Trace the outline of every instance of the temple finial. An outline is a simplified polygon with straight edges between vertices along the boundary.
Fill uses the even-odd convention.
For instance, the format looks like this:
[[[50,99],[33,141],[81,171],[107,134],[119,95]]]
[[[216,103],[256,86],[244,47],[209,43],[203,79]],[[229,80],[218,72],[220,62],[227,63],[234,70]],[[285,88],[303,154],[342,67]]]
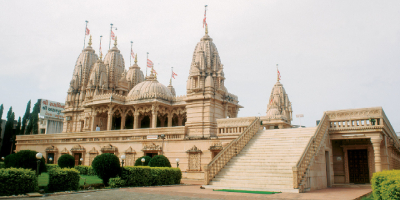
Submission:
[[[91,34],[89,40],[88,45],[91,46],[92,44],[92,38]]]
[[[206,23],[205,30],[205,34],[208,35],[208,25]]]
[[[136,65],[137,63],[137,53],[135,56],[135,61],[134,61]]]
[[[115,47],[117,47],[117,36],[115,36],[114,48]]]
[[[278,83],[281,79],[280,76],[281,78],[280,73],[278,68],[278,64],[276,64],[277,70],[277,81]]]

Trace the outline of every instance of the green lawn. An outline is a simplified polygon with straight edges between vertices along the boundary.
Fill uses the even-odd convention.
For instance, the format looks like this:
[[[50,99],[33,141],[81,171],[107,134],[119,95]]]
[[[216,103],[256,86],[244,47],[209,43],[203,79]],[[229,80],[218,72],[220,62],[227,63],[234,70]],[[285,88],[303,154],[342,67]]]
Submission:
[[[86,185],[92,184],[103,183],[101,179],[96,176],[80,175],[81,178],[86,178]],[[48,173],[43,173],[39,176],[38,183],[39,181],[39,186],[47,186],[49,182],[49,177]],[[81,179],[80,181],[80,185],[84,185],[84,179]]]

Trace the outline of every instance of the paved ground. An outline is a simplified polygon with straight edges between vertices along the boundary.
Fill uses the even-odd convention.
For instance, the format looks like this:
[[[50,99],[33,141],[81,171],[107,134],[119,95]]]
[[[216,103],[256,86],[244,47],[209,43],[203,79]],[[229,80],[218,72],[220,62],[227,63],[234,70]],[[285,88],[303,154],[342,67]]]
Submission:
[[[53,196],[35,198],[35,199],[58,200],[66,200],[97,199],[101,200],[122,199],[141,199],[146,200],[159,199],[176,200],[191,199],[196,200],[217,199],[240,200],[276,199],[279,200],[300,199],[315,200],[351,200],[370,192],[372,190],[368,187],[350,188],[332,188],[297,194],[288,193],[272,194],[271,195],[259,194],[234,193],[228,192],[219,192],[208,189],[200,189],[200,185],[180,185],[180,186],[149,187],[141,187],[117,189],[87,193],[72,194]],[[190,183],[187,181],[183,181],[187,184]],[[191,184],[198,184],[194,182]]]

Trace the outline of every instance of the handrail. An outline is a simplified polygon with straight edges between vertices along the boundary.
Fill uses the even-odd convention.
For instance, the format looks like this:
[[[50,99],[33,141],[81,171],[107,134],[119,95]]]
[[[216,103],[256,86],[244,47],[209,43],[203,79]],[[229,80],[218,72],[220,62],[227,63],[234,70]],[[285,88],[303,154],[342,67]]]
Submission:
[[[229,161],[232,157],[237,155],[259,130],[260,123],[260,119],[256,117],[254,121],[234,140],[230,142],[227,146],[216,155],[209,164],[204,167],[205,175],[205,184],[207,185]]]
[[[296,189],[300,189],[301,193],[304,189],[304,185],[303,185],[299,183],[303,182],[307,174],[307,171],[309,167],[317,149],[315,148],[317,147],[319,148],[326,132],[327,127],[324,128],[329,121],[327,118],[327,116],[325,112],[322,118],[319,125],[313,136],[311,137],[309,142],[305,150],[297,163],[293,168],[293,180],[294,188]]]

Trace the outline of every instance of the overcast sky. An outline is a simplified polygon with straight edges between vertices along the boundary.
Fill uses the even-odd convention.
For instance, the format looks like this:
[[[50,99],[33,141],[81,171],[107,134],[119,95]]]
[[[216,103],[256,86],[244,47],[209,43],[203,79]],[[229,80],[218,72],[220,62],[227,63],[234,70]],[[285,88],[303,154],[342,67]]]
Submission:
[[[0,0],[0,101],[5,107],[3,119],[11,105],[17,116],[23,116],[29,98],[33,103],[40,98],[64,102],[77,58],[83,47],[85,20],[89,20],[88,27],[93,37],[93,47],[98,54],[100,34],[103,36],[103,55],[108,49],[110,22],[117,28],[118,46],[125,59],[125,69],[129,69],[130,40],[134,42],[133,51],[138,54],[138,65],[145,71],[146,51],[154,62],[160,83],[169,84],[171,66],[179,76],[172,82],[178,95],[186,95],[186,83],[195,46],[204,34],[202,23],[204,12],[204,5],[208,5],[207,18],[209,33],[217,47],[223,64],[226,79],[225,84],[229,92],[239,96],[239,102],[244,108],[239,110],[239,117],[265,115],[269,96],[276,81],[276,64],[279,64],[283,84],[293,106],[293,115],[304,114],[302,125],[315,126],[315,121],[320,119],[324,111],[342,109],[382,106],[395,130],[400,131],[399,77],[400,49],[400,0],[372,1],[310,1],[232,1],[39,1],[10,1]],[[295,118],[292,123],[299,124],[299,120]]]

